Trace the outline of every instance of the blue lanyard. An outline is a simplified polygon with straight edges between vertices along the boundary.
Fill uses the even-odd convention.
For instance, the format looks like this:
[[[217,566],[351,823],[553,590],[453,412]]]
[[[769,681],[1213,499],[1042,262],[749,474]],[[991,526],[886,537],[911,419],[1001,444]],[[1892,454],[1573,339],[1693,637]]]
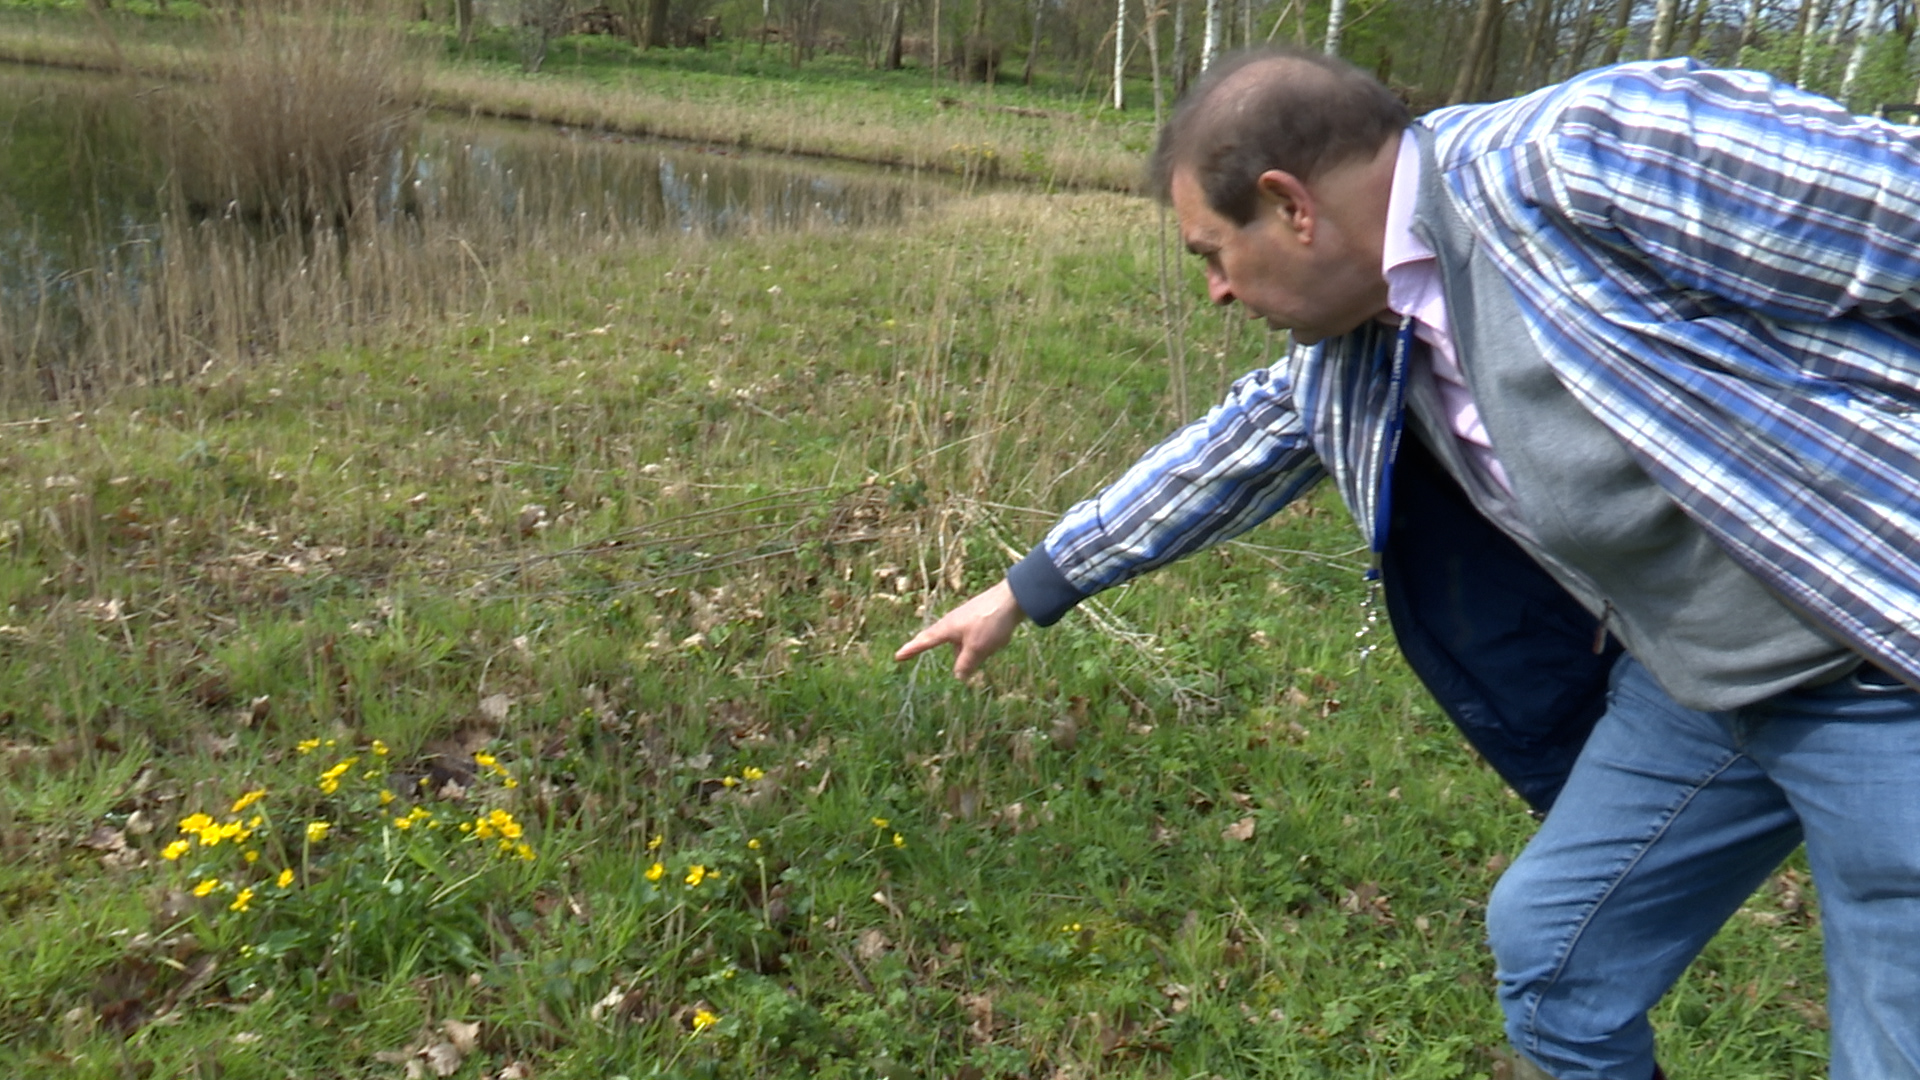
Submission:
[[[1405,423],[1405,400],[1409,361],[1414,335],[1414,319],[1404,315],[1392,347],[1389,373],[1386,426],[1377,482],[1374,518],[1370,537],[1371,561],[1364,579],[1375,582],[1380,578],[1382,559],[1388,536],[1391,511],[1392,473]]]

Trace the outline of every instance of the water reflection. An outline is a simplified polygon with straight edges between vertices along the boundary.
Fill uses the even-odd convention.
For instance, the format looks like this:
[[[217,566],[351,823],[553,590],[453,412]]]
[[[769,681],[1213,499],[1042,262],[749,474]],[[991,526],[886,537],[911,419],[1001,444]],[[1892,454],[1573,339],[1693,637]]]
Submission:
[[[495,124],[429,125],[411,168],[411,194],[423,209],[458,215],[483,207],[507,217],[552,222],[567,218],[600,223],[608,228],[731,234],[747,231],[823,227],[862,227],[896,221],[910,209],[951,193],[947,183],[813,162],[800,162],[566,131]]]

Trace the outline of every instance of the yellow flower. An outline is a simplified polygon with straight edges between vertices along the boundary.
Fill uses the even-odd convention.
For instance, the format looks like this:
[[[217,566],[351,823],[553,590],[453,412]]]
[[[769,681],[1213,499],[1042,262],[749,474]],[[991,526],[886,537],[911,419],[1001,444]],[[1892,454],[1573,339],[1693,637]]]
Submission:
[[[698,887],[707,876],[708,872],[704,865],[696,864],[689,869],[683,881],[690,887]]]
[[[388,746],[382,740],[376,739],[372,741],[370,749],[372,753],[377,756],[385,756],[390,752]]]
[[[316,820],[308,822],[305,832],[306,841],[311,844],[320,842],[327,836],[331,826],[329,822],[322,820]]]
[[[474,757],[476,764],[482,767],[491,768],[496,766],[497,758],[493,755],[485,753],[477,753]]]
[[[515,854],[521,859],[525,861],[533,861],[535,858],[535,851],[527,844],[523,842],[515,845]]]
[[[739,778],[730,775],[723,778],[722,783],[724,787],[731,788],[741,783]]]
[[[379,804],[383,807],[387,806],[396,800],[397,796],[390,790],[383,789],[379,794]]]
[[[214,822],[209,816],[203,813],[196,813],[183,819],[179,824],[180,832],[198,833],[212,826]]]
[[[765,775],[765,771],[756,767],[748,766],[742,770],[742,778],[747,781],[751,782],[761,780]]]
[[[393,819],[394,827],[401,830],[408,830],[414,825],[414,819],[409,816],[398,816]],[[467,827],[463,824],[463,830]]]
[[[234,900],[229,906],[229,910],[237,912],[244,912],[248,910],[255,891],[251,888],[243,888],[236,896]]]
[[[654,851],[660,848],[664,842],[664,837],[661,835],[656,835],[649,840],[647,846],[647,850]]]
[[[905,848],[906,842],[902,834],[895,832],[892,837],[892,845],[897,848]]]
[[[757,838],[752,838],[747,841],[747,847],[751,850],[760,850],[761,846],[761,841]]]
[[[720,1018],[717,1014],[702,1007],[695,1012],[692,1022],[694,1034],[698,1034],[717,1024]]]
[[[339,789],[339,784],[336,779],[323,777],[318,784],[318,788],[323,794],[330,795],[336,793]]]
[[[260,852],[256,850],[247,850],[243,852],[243,860],[250,865],[257,862],[260,857]]]
[[[290,867],[282,870],[276,879],[276,885],[281,888],[287,888],[293,883],[295,876],[294,872]]]
[[[198,832],[200,841],[205,846],[216,846],[226,840],[244,840],[251,833],[237,821],[222,823],[214,823],[210,822]]]
[[[193,895],[197,897],[205,897],[220,887],[220,881],[215,878],[207,878],[198,883],[193,890]]]
[[[230,812],[236,815],[241,813],[256,802],[265,797],[266,791],[263,787],[246,792],[231,805]]]
[[[169,861],[177,860],[187,853],[191,847],[191,841],[180,839],[168,844],[162,851],[162,857]]]
[[[473,824],[473,831],[478,838],[483,840],[493,838],[497,831],[491,822],[484,818],[476,820]]]
[[[874,828],[885,830],[890,824],[889,819],[875,816],[870,820]]]
[[[296,745],[297,752],[301,754],[308,754],[319,748],[321,744],[319,738],[303,740]]]
[[[663,863],[656,861],[644,873],[645,880],[652,882],[659,882],[664,875],[665,868]]]

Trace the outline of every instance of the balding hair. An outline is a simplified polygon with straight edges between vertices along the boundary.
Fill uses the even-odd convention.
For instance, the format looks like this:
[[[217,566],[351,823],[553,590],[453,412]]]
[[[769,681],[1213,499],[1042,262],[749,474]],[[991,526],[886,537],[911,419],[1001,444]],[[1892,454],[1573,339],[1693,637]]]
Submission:
[[[1372,155],[1412,122],[1405,104],[1375,78],[1337,58],[1301,49],[1270,47],[1240,51],[1219,60],[1182,96],[1161,132],[1149,165],[1149,187],[1161,201],[1170,201],[1173,173],[1190,168],[1211,209],[1237,224],[1246,225],[1255,214],[1258,176],[1269,170],[1284,170],[1307,184],[1329,168]]]

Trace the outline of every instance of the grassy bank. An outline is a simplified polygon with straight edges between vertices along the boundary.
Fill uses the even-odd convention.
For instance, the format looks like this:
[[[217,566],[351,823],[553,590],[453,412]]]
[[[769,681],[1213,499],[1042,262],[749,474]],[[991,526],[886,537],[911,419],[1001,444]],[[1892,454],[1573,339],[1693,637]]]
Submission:
[[[1483,897],[1531,827],[1516,801],[1462,747],[1394,658],[1355,664],[1361,594],[1345,515],[1322,497],[1232,545],[1019,639],[981,686],[955,685],[938,660],[896,669],[886,655],[930,614],[994,579],[1057,511],[1125,463],[1169,422],[1153,212],[1120,196],[1025,196],[970,200],[888,231],[670,241],[495,267],[483,309],[118,395],[77,412],[17,409],[0,426],[6,625],[0,628],[0,1071],[9,1076],[296,1076],[1487,1077],[1499,1032],[1479,924]],[[1819,957],[1801,877],[1786,875],[1740,915],[1658,1016],[1675,1076],[1819,1076]],[[1269,342],[1210,314],[1190,325],[1196,396],[1263,360]]]
[[[1141,105],[1123,114],[1105,108],[1081,89],[1049,81],[1037,89],[931,81],[926,71],[871,72],[847,57],[830,57],[800,69],[751,44],[730,43],[714,50],[636,50],[613,38],[570,38],[557,44],[539,76],[520,72],[509,32],[490,30],[464,51],[446,39],[442,28],[422,28],[416,36],[423,55],[437,57],[424,83],[427,103],[451,111],[536,120],[635,136],[653,136],[1053,185],[1121,190],[1133,188],[1154,131],[1150,87],[1134,87],[1133,100]],[[0,8],[0,61],[131,71],[153,78],[197,78],[205,69],[205,31],[194,20],[111,14],[96,20],[78,11]]]

